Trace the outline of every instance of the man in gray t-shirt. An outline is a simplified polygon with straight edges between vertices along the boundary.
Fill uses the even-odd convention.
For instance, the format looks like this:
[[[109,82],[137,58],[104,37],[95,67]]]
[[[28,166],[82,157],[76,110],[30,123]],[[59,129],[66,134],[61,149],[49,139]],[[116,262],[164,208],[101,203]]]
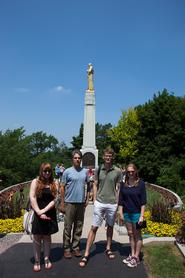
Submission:
[[[64,252],[64,256],[67,260],[73,256],[79,257],[81,256],[80,252],[80,248],[79,248],[83,225],[85,208],[87,204],[88,200],[88,194],[90,193],[85,194],[86,190],[86,186],[88,183],[88,177],[87,170],[80,166],[81,162],[82,155],[79,150],[74,150],[72,156],[73,166],[65,170],[62,177],[61,190],[61,211],[65,214],[64,221],[63,242]]]
[[[79,264],[80,267],[85,267],[88,261],[89,257],[90,249],[93,243],[98,229],[101,225],[104,218],[107,226],[106,232],[107,230],[107,235],[106,254],[109,259],[114,259],[115,255],[113,253],[111,249],[112,238],[113,234],[113,228],[115,220],[116,213],[118,206],[119,187],[121,179],[121,171],[116,167],[112,164],[114,157],[114,151],[110,148],[105,148],[103,158],[105,163],[99,167],[95,172],[95,180],[93,189],[94,193],[94,209],[92,226],[89,232],[86,247],[85,253],[81,260]]]

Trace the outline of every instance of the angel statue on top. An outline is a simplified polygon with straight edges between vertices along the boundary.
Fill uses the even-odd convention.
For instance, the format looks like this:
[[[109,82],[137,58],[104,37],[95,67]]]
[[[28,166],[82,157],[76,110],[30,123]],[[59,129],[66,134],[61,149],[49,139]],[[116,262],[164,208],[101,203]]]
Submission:
[[[88,79],[88,87],[87,91],[90,92],[94,92],[94,88],[93,79],[94,70],[92,64],[90,63],[89,62],[87,71]]]

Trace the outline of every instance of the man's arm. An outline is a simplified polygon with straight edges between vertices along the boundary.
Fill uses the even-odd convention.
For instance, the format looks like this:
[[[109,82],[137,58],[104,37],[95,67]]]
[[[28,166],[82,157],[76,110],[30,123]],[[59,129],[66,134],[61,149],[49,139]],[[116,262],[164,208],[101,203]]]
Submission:
[[[90,190],[90,183],[88,180],[87,185],[87,190],[86,194],[85,207],[87,206],[89,202]]]
[[[65,185],[63,182],[61,185],[61,212],[64,213],[65,213],[65,208],[64,204],[65,196]]]
[[[98,185],[98,181],[96,179],[93,184],[93,202],[95,202],[97,194]]]
[[[119,169],[116,183],[116,196],[117,204],[119,204],[119,199],[120,185],[122,177],[121,172]]]

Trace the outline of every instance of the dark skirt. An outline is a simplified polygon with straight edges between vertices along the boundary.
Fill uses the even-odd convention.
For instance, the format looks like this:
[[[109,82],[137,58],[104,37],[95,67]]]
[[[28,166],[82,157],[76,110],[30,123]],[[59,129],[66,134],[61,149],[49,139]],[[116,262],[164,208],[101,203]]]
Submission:
[[[47,216],[51,217],[51,220],[46,220],[40,219],[40,218],[35,212],[34,216],[34,219],[32,227],[32,234],[46,235],[50,235],[55,233],[58,232],[58,225],[56,215],[56,211],[57,210],[53,209],[48,212],[50,213],[47,213]]]

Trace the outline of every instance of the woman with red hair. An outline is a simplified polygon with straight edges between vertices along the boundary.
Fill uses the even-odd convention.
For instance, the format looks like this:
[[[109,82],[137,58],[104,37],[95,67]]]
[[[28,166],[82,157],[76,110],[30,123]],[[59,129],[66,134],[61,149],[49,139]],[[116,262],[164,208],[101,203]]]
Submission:
[[[44,249],[44,260],[46,269],[51,269],[52,265],[49,259],[50,252],[51,238],[51,234],[58,232],[58,226],[57,222],[55,205],[58,193],[58,184],[54,180],[52,172],[52,166],[48,163],[42,163],[40,166],[39,174],[38,178],[36,178],[32,181],[30,189],[30,194],[29,194],[31,206],[34,211],[34,218],[32,228],[33,239],[34,251],[34,255],[35,261],[33,269],[36,273],[41,270],[40,262],[41,250],[41,242],[43,239]]]

